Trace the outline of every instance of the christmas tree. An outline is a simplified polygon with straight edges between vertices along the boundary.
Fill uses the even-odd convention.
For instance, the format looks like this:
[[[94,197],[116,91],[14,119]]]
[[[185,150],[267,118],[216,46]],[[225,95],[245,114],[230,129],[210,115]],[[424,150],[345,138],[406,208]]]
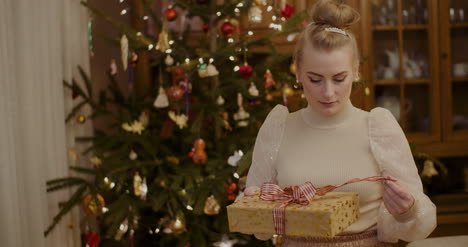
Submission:
[[[48,192],[71,187],[76,188],[75,193],[61,206],[61,210],[45,233],[49,233],[62,217],[76,205],[81,205],[85,214],[86,231],[83,240],[89,246],[231,246],[235,244],[250,246],[272,245],[247,235],[229,233],[225,207],[234,201],[242,189],[250,162],[256,134],[267,113],[278,103],[291,104],[291,95],[301,95],[294,88],[294,66],[290,67],[291,53],[278,53],[272,39],[280,34],[292,41],[302,28],[306,13],[294,13],[294,8],[283,1],[242,0],[226,1],[202,0],[175,0],[163,8],[163,15],[157,15],[154,0],[133,0],[128,3],[132,8],[122,10],[122,14],[130,12],[132,16],[132,25],[117,21],[86,2],[81,2],[97,18],[103,18],[122,33],[109,41],[121,47],[121,59],[110,61],[108,89],[95,93],[89,76],[80,69],[84,87],[80,87],[76,81],[64,82],[64,86],[72,91],[78,102],[65,121],[106,118],[108,125],[106,129],[95,129],[93,137],[80,137],[80,141],[88,141],[92,146],[81,155],[91,155],[93,167],[73,166],[75,172],[82,175],[51,180],[47,184]],[[253,33],[252,28],[267,16],[271,16],[270,31],[260,36]],[[128,73],[128,81],[121,83],[114,76],[118,68]],[[89,117],[77,114],[83,106],[90,106],[93,112]],[[251,51],[259,47],[269,49],[260,56]],[[199,20],[202,31],[197,31],[189,23]],[[92,24],[88,38],[92,41]]]

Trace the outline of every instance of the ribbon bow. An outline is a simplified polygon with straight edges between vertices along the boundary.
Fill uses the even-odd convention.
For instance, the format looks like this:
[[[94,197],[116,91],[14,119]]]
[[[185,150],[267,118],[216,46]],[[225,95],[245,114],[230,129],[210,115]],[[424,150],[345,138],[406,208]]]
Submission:
[[[352,183],[363,181],[373,181],[386,180],[397,181],[391,178],[379,176],[374,176],[361,179],[358,178],[352,179],[345,183],[338,185],[329,185],[321,187],[317,189],[310,181],[298,186],[287,187],[283,189],[278,185],[271,183],[264,183],[261,188],[260,197],[262,200],[273,201],[284,201],[273,209],[273,219],[276,233],[281,235],[285,234],[285,208],[292,203],[303,205],[307,205],[311,202],[315,195],[323,195],[339,187]]]

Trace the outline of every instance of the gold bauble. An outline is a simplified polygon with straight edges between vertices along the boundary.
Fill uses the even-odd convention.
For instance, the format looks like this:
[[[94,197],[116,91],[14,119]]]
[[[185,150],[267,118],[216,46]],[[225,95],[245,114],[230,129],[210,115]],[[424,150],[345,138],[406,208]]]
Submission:
[[[173,233],[177,235],[182,233],[186,231],[186,227],[185,223],[181,220],[179,219],[175,219],[177,220],[171,220],[168,225],[168,227],[172,232]]]
[[[296,67],[294,63],[291,63],[290,67],[290,71],[294,76],[296,73]]]
[[[78,115],[76,119],[77,123],[82,124],[84,124],[86,121],[86,117],[83,115]]]
[[[90,216],[94,216],[101,215],[103,211],[105,204],[104,198],[99,194],[94,195],[90,193],[89,193],[83,198],[82,203],[82,205],[84,210],[86,214]]]
[[[219,214],[220,208],[220,206],[218,202],[212,194],[211,196],[207,198],[205,202],[204,213],[208,215],[215,215]]]

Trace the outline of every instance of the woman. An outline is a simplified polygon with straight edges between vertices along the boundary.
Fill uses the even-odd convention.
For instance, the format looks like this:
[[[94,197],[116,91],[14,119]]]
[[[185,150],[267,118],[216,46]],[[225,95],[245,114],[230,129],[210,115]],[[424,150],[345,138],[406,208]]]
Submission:
[[[399,240],[412,241],[425,238],[432,232],[436,225],[436,207],[425,194],[406,138],[398,123],[390,112],[383,108],[375,108],[369,112],[354,107],[350,101],[350,97],[353,81],[357,81],[359,76],[359,56],[356,39],[348,28],[359,20],[359,14],[349,6],[332,0],[319,0],[311,12],[312,22],[305,29],[298,42],[294,58],[295,60],[298,82],[302,85],[308,107],[290,114],[285,106],[278,105],[269,114],[259,132],[255,144],[252,164],[248,174],[246,195],[251,195],[265,182],[272,182],[284,187],[302,184],[309,180],[317,187],[344,183],[353,178],[363,178],[371,176],[389,176],[397,180],[396,182],[358,182],[336,189],[336,191],[347,191],[360,192],[360,218],[333,239],[316,238],[284,237],[284,246],[387,246]],[[272,237],[256,234],[257,238],[264,238]]]

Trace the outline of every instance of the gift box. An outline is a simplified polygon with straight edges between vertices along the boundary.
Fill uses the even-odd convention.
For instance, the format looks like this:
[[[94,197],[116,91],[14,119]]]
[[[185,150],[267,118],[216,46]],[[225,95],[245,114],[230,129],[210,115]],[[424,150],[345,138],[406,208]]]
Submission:
[[[290,236],[317,237],[333,237],[341,232],[358,219],[359,215],[359,194],[355,192],[329,192],[322,196],[316,195],[305,205],[291,203],[284,207],[284,234]],[[249,234],[259,233],[274,234],[278,234],[275,224],[273,216],[274,209],[279,207],[285,201],[277,200],[270,201],[260,198],[260,193],[250,196],[246,196],[227,207],[230,232],[237,232]]]

